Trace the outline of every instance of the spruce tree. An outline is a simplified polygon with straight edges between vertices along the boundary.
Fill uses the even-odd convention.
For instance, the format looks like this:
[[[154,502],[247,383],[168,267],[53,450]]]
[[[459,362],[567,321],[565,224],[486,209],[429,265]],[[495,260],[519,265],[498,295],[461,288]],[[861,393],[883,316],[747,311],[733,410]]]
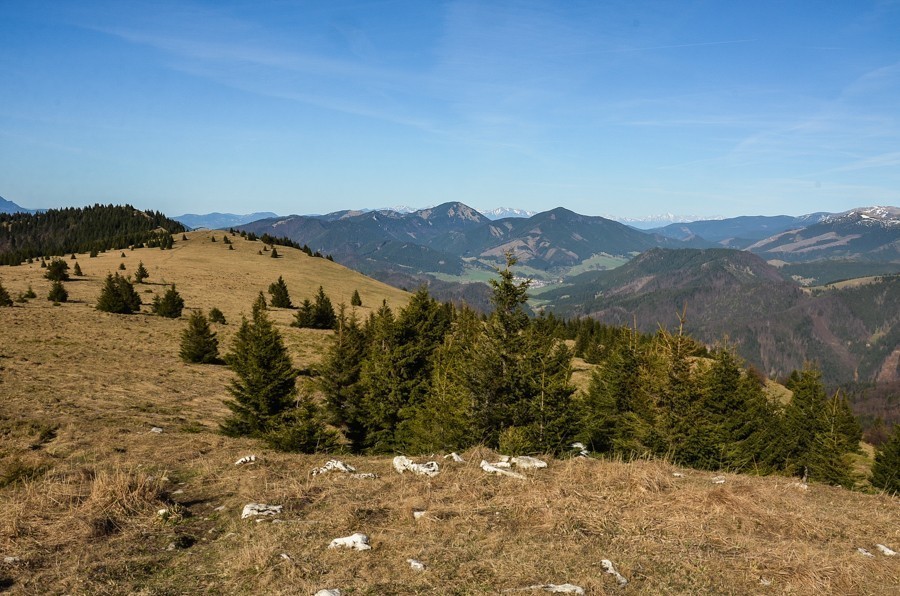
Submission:
[[[151,309],[154,314],[168,318],[177,318],[181,316],[184,306],[184,300],[176,290],[173,283],[167,290],[162,298],[156,296],[153,301]]]
[[[890,494],[900,493],[900,424],[895,424],[890,439],[876,452],[874,464],[872,468],[870,481],[873,486],[884,490]]]
[[[143,283],[143,281],[149,277],[149,274],[141,260],[138,266],[135,271],[133,275],[135,283]]]
[[[330,300],[324,292],[323,287],[320,286],[314,300],[312,315],[313,328],[322,329],[334,329],[337,321],[334,309]]]
[[[181,345],[179,354],[182,360],[189,363],[214,364],[219,363],[218,342],[215,332],[211,331],[208,321],[201,311],[195,311],[190,316],[188,323],[181,336]]]
[[[219,308],[215,307],[210,309],[208,318],[210,322],[214,323],[223,324],[227,324],[225,316]]]
[[[313,305],[309,299],[304,299],[295,315],[295,319],[291,324],[291,326],[302,328],[311,328],[315,327]]]
[[[367,340],[354,312],[348,318],[344,308],[339,308],[338,321],[334,341],[326,352],[321,366],[320,385],[325,396],[326,412],[332,424],[342,430],[351,444],[351,449],[358,452],[364,448],[366,435],[365,415],[363,405],[364,388],[360,380],[362,364],[366,354]],[[306,304],[311,308],[307,299]]]
[[[271,296],[270,304],[272,307],[283,308],[293,308],[286,284],[281,276],[279,276],[278,280],[270,285],[268,291]]]
[[[80,266],[78,262],[76,262],[73,271],[74,275],[78,276],[82,276],[84,275]]]
[[[5,307],[13,306],[13,301],[8,292],[3,286],[0,282],[0,307],[7,306]]]
[[[339,448],[339,434],[332,429],[327,427],[321,409],[311,397],[305,396],[298,400],[296,407],[288,409],[274,418],[272,429],[263,436],[264,441],[273,448],[280,451],[308,453],[326,452]]]
[[[844,434],[845,425],[840,406],[827,398],[819,371],[808,366],[801,372],[793,374],[787,385],[793,393],[791,401],[785,409],[785,425],[790,441],[786,462],[788,472],[797,475],[807,472],[810,479],[848,486],[852,484],[850,473],[850,464],[847,458],[851,438]]]
[[[37,297],[37,296],[33,289],[30,283],[24,295],[25,299],[33,299]]]
[[[120,263],[118,269],[118,270],[122,271],[126,270],[126,267],[124,263]]]
[[[68,298],[68,293],[65,289],[60,281],[54,281],[48,294],[48,300],[54,302],[58,302],[60,303],[67,302]]]
[[[126,278],[116,275],[108,274],[97,303],[97,309],[106,312],[121,314],[129,314],[139,310],[141,303],[140,297],[134,289],[133,285]]]
[[[279,258],[279,256],[277,250],[274,245],[273,245],[270,256],[272,258]]]
[[[47,270],[44,276],[47,279],[53,281],[65,281],[69,279],[68,270],[68,264],[63,260],[58,258],[54,258],[47,267]]]
[[[354,290],[352,297],[350,302],[351,306],[357,307],[361,307],[362,303],[360,295],[358,290]]]
[[[234,399],[224,402],[232,413],[221,425],[222,432],[231,436],[251,436],[262,437],[268,432],[276,430],[278,417],[292,405],[296,393],[295,380],[298,374],[293,365],[280,335],[257,301],[253,308],[251,320],[243,319],[226,360],[235,375],[228,389]]]

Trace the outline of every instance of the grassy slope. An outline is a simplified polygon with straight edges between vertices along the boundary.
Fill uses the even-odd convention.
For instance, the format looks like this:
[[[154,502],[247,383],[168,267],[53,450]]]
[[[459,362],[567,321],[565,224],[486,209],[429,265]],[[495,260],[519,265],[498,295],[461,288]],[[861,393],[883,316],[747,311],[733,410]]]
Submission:
[[[468,452],[466,464],[449,465],[433,480],[396,475],[386,458],[345,457],[362,471],[378,472],[377,480],[356,480],[338,475],[310,477],[308,472],[328,458],[267,452],[251,441],[224,438],[213,431],[226,412],[222,404],[230,374],[226,368],[185,365],[177,359],[178,336],[185,323],[143,315],[119,316],[96,312],[92,306],[105,274],[123,261],[116,252],[93,259],[78,256],[87,279],[66,284],[76,302],[55,307],[42,298],[50,286],[39,267],[0,268],[0,280],[14,295],[32,284],[40,299],[0,312],[0,474],[0,555],[20,557],[17,563],[0,563],[0,587],[23,593],[221,593],[310,594],[323,587],[340,587],[352,594],[483,594],[540,583],[576,583],[594,594],[619,592],[612,577],[602,573],[598,562],[608,557],[631,582],[625,593],[890,593],[900,582],[900,557],[864,558],[854,550],[881,542],[900,550],[900,500],[883,495],[867,495],[819,485],[802,492],[785,479],[727,475],[725,485],[710,484],[711,473],[690,471],[681,479],[671,476],[675,468],[663,462],[556,461],[524,482],[485,476],[476,466],[483,453]],[[336,301],[358,287],[365,303],[402,305],[406,295],[326,262],[279,247],[279,261],[255,254],[260,245],[235,239],[235,252],[198,231],[171,251],[148,249],[125,253],[129,271],[142,259],[156,282],[176,282],[189,307],[221,307],[230,323],[218,329],[225,344],[256,293],[282,273],[296,303],[322,283]],[[317,362],[325,333],[289,328],[290,311],[273,312],[299,367]],[[252,501],[285,505],[282,525],[239,520],[240,508]],[[330,539],[357,531],[369,533],[374,549],[364,553],[327,550]],[[232,462],[252,452],[262,457],[258,464],[238,469]],[[404,560],[418,557],[430,567],[424,574],[413,574]],[[165,506],[178,512],[170,523],[161,522],[156,512]],[[413,521],[412,508],[428,509],[425,520]]]

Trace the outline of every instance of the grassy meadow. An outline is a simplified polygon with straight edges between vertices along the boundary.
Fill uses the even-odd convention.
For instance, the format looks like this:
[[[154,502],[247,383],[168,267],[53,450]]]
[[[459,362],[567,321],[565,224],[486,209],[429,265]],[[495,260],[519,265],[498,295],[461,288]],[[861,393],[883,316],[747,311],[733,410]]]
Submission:
[[[311,476],[330,456],[276,453],[254,441],[224,437],[215,430],[228,411],[222,404],[231,374],[225,366],[186,365],[178,358],[179,340],[189,309],[221,308],[229,323],[215,326],[223,352],[258,292],[283,275],[295,304],[312,297],[321,284],[336,306],[358,290],[362,298],[361,319],[385,300],[396,310],[405,304],[408,294],[292,248],[278,247],[279,259],[272,259],[260,243],[233,237],[234,251],[222,243],[222,232],[200,231],[177,237],[174,250],[140,249],[76,256],[85,276],[65,283],[71,302],[55,306],[45,299],[50,286],[38,264],[0,268],[0,281],[13,297],[32,287],[38,298],[0,310],[0,590],[16,594],[312,594],[323,588],[340,588],[344,594],[499,594],[538,584],[577,584],[589,594],[896,594],[900,583],[900,556],[887,557],[875,549],[876,542],[900,551],[900,498],[811,484],[805,490],[788,478],[724,474],[725,484],[712,484],[713,473],[681,469],[663,461],[551,460],[548,469],[526,472],[526,481],[486,475],[478,466],[482,458],[495,462],[496,453],[476,449],[464,454],[465,464],[440,458],[441,473],[432,479],[393,472],[389,457],[338,456],[362,472],[376,472],[377,479],[356,479],[340,473]],[[145,305],[139,315],[111,315],[93,309],[107,272],[132,273],[141,260],[151,276],[137,287]],[[328,345],[330,332],[291,328],[292,310],[270,309],[298,368],[314,368]],[[148,304],[172,282],[186,301],[185,316],[174,320],[148,315]],[[373,548],[364,552],[327,549],[332,538],[366,532]],[[250,501],[284,506],[282,514],[260,521],[240,519],[242,507]],[[600,565],[609,558],[629,583],[622,588]],[[579,360],[576,384],[584,388],[590,367]],[[257,462],[236,467],[236,459],[255,453]],[[412,571],[408,558],[423,561],[425,572]]]

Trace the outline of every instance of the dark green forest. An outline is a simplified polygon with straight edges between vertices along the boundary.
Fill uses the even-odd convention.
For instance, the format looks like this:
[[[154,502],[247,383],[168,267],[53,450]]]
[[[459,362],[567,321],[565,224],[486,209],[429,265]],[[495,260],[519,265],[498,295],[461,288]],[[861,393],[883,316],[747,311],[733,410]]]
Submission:
[[[140,211],[129,205],[118,206],[97,204],[91,207],[54,209],[32,214],[26,213],[0,214],[0,265],[18,265],[30,258],[55,255],[60,256],[72,253],[96,252],[114,249],[119,250],[139,245],[171,247],[171,234],[187,231],[183,225],[156,211]]]

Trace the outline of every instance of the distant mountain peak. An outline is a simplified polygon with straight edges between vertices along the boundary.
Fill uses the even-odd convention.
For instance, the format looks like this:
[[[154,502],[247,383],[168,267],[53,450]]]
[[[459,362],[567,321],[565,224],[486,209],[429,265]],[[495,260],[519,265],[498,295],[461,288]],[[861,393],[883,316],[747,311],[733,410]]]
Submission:
[[[32,213],[35,211],[28,209],[24,208],[11,201],[7,200],[0,196],[0,213]]]
[[[468,221],[482,223],[488,220],[480,212],[460,202],[448,202],[432,208],[421,209],[412,214],[424,220],[432,220],[437,218]]]

